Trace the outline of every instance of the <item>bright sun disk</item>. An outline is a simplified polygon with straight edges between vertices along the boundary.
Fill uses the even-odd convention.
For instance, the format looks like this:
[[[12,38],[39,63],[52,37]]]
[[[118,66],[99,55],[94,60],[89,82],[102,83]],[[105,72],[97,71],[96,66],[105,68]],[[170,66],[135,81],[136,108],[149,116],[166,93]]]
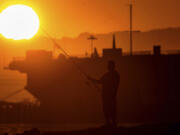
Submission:
[[[32,38],[38,31],[39,27],[39,18],[35,11],[32,8],[25,5],[14,5],[10,6],[4,10],[2,12],[0,15],[0,32],[5,38],[17,40],[28,39]]]

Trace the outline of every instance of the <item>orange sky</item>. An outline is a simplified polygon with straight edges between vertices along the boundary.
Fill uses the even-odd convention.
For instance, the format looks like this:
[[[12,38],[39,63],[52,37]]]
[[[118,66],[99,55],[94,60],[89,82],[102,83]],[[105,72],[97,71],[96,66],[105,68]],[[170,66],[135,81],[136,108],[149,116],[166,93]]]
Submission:
[[[82,32],[104,33],[119,30],[127,30],[129,26],[128,22],[129,18],[129,13],[128,4],[129,0],[27,0],[1,0],[0,4],[3,6],[13,3],[23,4],[27,4],[34,8],[38,13],[41,20],[41,25],[54,36],[59,37],[68,36],[72,37],[76,36]],[[180,0],[136,0],[134,10],[134,28],[141,30],[147,30],[156,28],[175,27],[180,26]]]
[[[106,33],[114,31],[119,31],[128,30],[129,26],[129,10],[128,6],[129,0],[0,0],[0,11],[2,11],[6,6],[14,4],[26,4],[32,7],[38,14],[41,22],[41,26],[52,35],[57,38],[61,38],[65,36],[70,37],[74,37],[78,35],[83,32],[102,33]],[[134,7],[134,29],[139,30],[147,30],[159,28],[176,27],[180,27],[180,0],[136,0]],[[10,46],[9,44],[7,51],[8,52],[13,55],[13,51],[16,49],[19,55],[20,46]],[[11,92],[9,87],[7,91],[4,87],[4,92]],[[3,95],[2,88],[4,86],[1,86],[1,95]],[[86,45],[90,45],[88,41],[86,41]],[[13,85],[13,90],[17,90],[14,87]],[[21,81],[23,77],[19,77]],[[5,42],[7,40],[1,39]],[[5,53],[3,57],[7,55]],[[20,88],[23,86],[17,86]],[[28,45],[30,46],[31,41]],[[2,73],[0,72],[0,73],[2,77]],[[35,40],[31,40],[32,42]],[[112,41],[109,42],[112,43]]]

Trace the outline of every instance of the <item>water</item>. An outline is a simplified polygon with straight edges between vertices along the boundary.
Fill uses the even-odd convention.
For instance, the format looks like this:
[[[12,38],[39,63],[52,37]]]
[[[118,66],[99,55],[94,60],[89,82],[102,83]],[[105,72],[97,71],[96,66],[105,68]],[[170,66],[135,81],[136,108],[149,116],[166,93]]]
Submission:
[[[5,70],[1,67],[0,70],[0,100],[5,100],[9,102],[18,102],[26,100],[31,100],[29,101],[33,100],[33,96],[25,90],[20,93],[17,93],[19,94],[13,96],[6,99],[5,97],[9,96],[10,95],[16,91],[21,89],[25,89],[24,88],[26,84],[26,74],[23,74],[17,71]]]

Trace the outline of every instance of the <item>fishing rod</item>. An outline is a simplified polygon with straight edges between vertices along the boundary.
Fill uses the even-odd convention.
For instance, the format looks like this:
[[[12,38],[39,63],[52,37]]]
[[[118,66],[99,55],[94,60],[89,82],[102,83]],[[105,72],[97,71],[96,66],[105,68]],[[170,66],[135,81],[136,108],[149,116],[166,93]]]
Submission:
[[[85,83],[89,86],[90,86],[89,83],[90,82],[92,83],[95,88],[99,91],[100,90],[98,86],[97,88],[97,85],[96,85],[90,81],[89,82],[89,78],[88,80],[89,77],[79,66],[73,59],[68,59],[71,60],[72,64],[76,67],[83,76],[85,76],[85,78],[86,78],[88,82]],[[56,42],[54,38],[52,38],[52,37],[48,32],[41,28],[43,31],[54,44],[57,48],[61,50],[65,55],[66,56],[70,58],[70,55]],[[21,89],[20,89],[4,97],[0,99],[0,101],[3,101],[13,96],[18,94],[23,91],[24,91],[24,88],[23,88]]]
[[[89,77],[80,67],[73,59],[69,59],[72,63],[78,70],[84,77],[85,75],[86,80],[87,78],[87,83],[86,83],[89,87],[89,82],[91,82],[95,88],[99,91],[100,90],[99,87],[92,82],[88,79]],[[59,45],[56,41],[46,30],[41,27],[42,30],[48,37],[53,43],[55,46],[56,47],[62,51],[65,55],[66,56],[70,58],[70,55]]]
[[[44,33],[48,36],[49,40],[50,38],[53,43],[54,43],[55,47],[56,47],[62,51],[65,55],[66,56],[70,58],[70,55],[57,43],[53,37],[52,39],[52,37],[48,32],[43,29],[42,29]],[[77,65],[73,59],[70,59],[71,61],[77,68],[80,72],[81,73],[86,77],[89,76],[83,71],[82,70],[79,66],[80,65]]]

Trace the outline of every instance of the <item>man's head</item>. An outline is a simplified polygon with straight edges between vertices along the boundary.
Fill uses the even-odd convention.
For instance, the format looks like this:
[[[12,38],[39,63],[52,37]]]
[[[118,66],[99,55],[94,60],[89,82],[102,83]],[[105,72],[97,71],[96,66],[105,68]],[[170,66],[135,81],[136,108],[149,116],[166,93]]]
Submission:
[[[108,70],[111,71],[115,70],[115,62],[111,60],[109,61],[108,62]]]

